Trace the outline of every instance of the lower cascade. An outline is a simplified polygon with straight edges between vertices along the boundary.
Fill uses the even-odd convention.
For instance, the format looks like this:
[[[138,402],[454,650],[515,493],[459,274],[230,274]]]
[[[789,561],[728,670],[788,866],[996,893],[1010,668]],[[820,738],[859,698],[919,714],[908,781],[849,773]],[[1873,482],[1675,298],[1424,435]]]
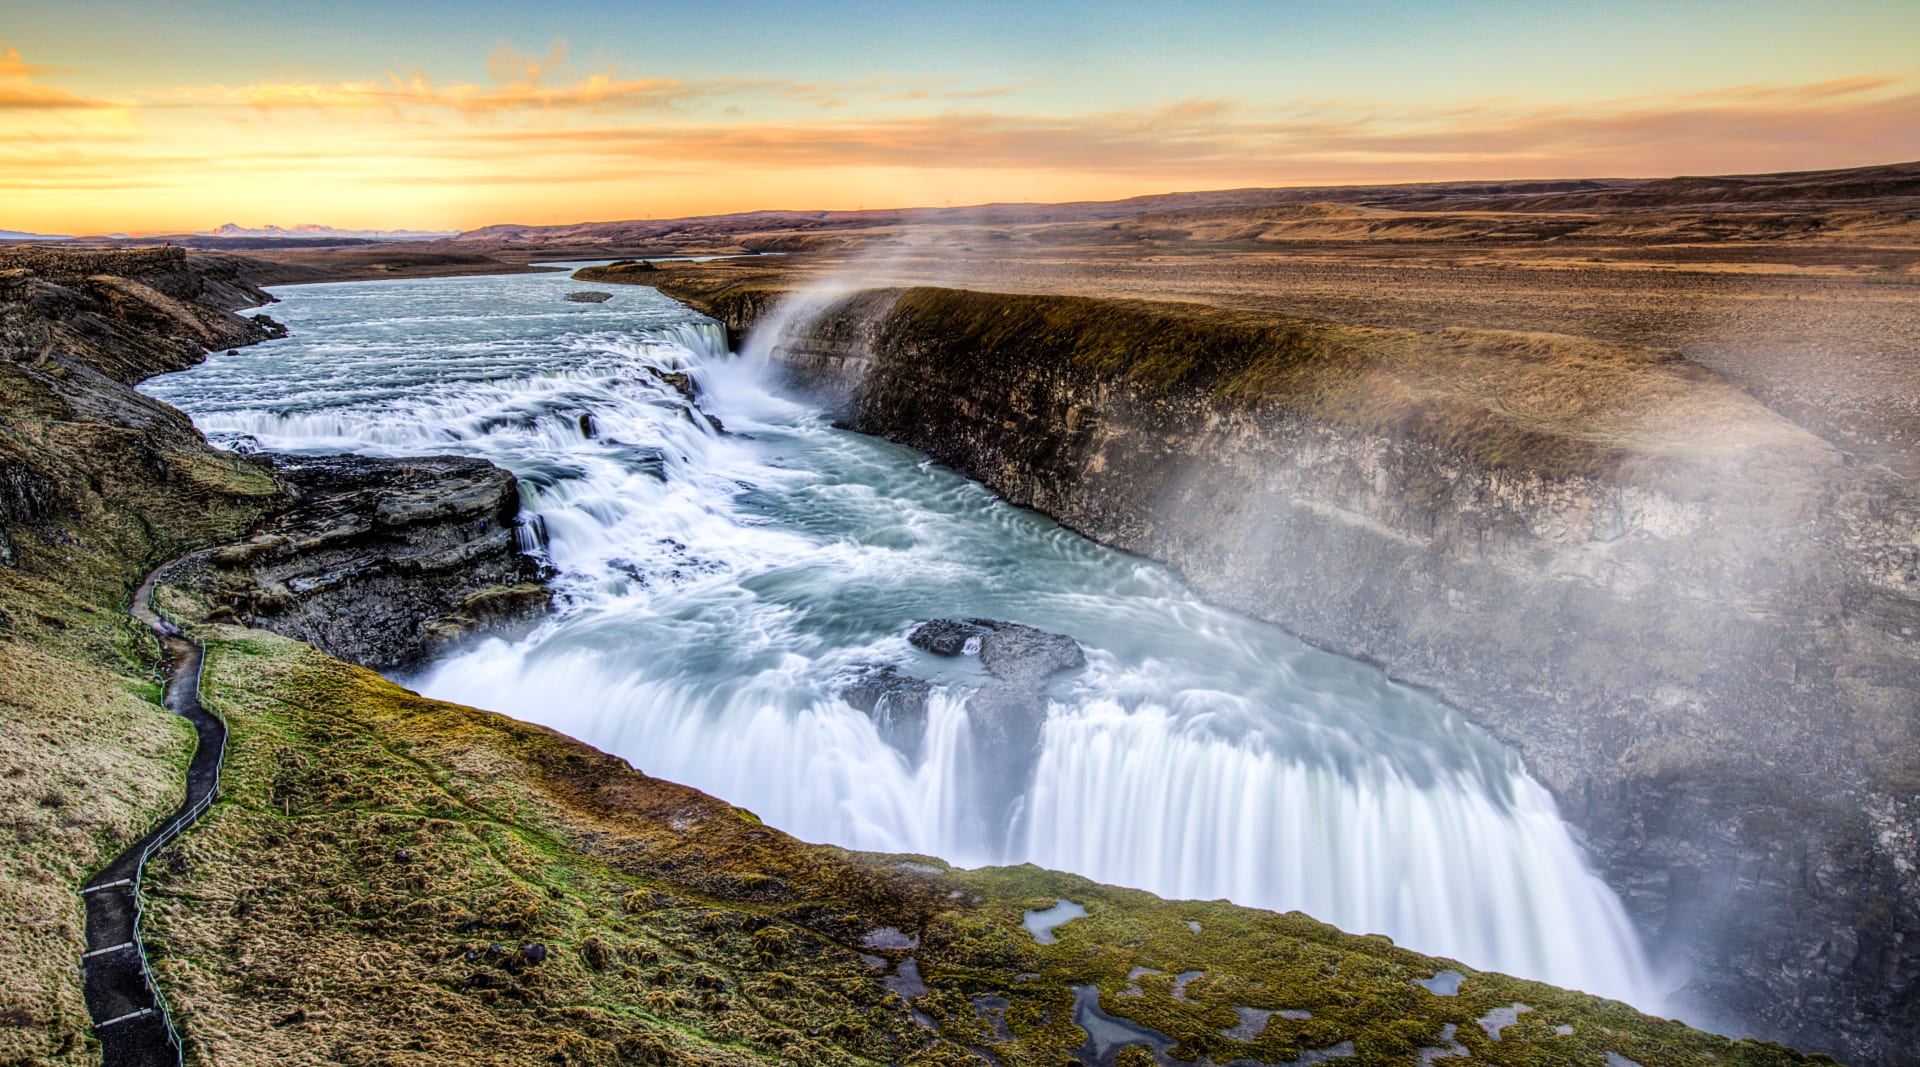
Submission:
[[[291,336],[149,381],[143,389],[185,410],[216,443],[294,452],[482,456],[520,477],[526,546],[557,568],[561,610],[519,640],[487,639],[406,681],[424,693],[542,723],[751,810],[796,836],[868,850],[933,854],[960,865],[1031,862],[1177,898],[1212,898],[1307,914],[1354,932],[1381,932],[1414,949],[1659,1009],[1659,990],[1621,903],[1588,866],[1549,797],[1509,752],[1435,700],[1363,664],[1308,647],[1280,630],[1204,604],[1163,568],[1092,543],[903,448],[833,428],[820,411],[769,386],[760,337],[734,356],[720,327],[649,289],[626,288],[600,303],[569,302],[566,274],[300,286],[281,291]],[[1075,639],[1085,664],[1012,689],[971,653],[936,655],[908,640],[919,625],[937,619],[1006,620]]]

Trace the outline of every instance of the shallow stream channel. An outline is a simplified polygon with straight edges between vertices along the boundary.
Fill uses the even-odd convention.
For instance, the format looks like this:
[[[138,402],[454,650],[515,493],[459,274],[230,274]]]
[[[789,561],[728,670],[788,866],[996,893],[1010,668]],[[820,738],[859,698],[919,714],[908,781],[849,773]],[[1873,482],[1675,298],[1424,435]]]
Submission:
[[[721,327],[649,288],[619,287],[605,303],[572,303],[566,274],[286,286],[272,312],[292,334],[147,382],[143,390],[186,411],[215,443],[302,453],[482,456],[520,477],[523,545],[557,569],[558,611],[525,636],[475,644],[402,682],[424,693],[547,725],[626,758],[645,772],[701,788],[801,837],[866,850],[931,854],[963,866],[1031,862],[1157,893],[1293,911],[1467,963],[1658,1007],[1658,990],[1631,922],[1518,758],[1427,694],[1199,599],[1163,567],[1095,544],[902,447],[835,428],[820,410],[773,385],[760,336],[732,354]],[[1085,661],[1037,678],[989,669],[981,646],[1033,635],[1006,622],[1073,638]],[[908,639],[924,622],[961,622],[931,652]]]

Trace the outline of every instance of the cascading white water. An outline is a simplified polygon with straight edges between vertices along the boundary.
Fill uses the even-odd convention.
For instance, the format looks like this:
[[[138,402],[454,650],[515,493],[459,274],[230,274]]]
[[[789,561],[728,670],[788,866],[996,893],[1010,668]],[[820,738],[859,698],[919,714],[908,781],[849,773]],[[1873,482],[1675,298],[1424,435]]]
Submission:
[[[648,289],[622,289],[605,305],[564,304],[564,275],[307,286],[288,289],[278,310],[294,335],[147,384],[217,439],[291,451],[483,455],[520,475],[528,538],[558,568],[562,609],[522,641],[486,640],[411,681],[424,692],[541,722],[748,808],[796,835],[867,849],[937,854],[959,864],[1030,861],[1164,894],[1301,910],[1350,930],[1382,932],[1415,949],[1659,1007],[1639,942],[1617,899],[1587,867],[1549,798],[1508,752],[1421,693],[1392,684],[1374,668],[1309,648],[1277,629],[1204,605],[1161,568],[1097,546],[902,448],[831,428],[816,410],[768,388],[758,359],[728,356],[720,328]],[[985,680],[975,661],[932,658],[904,640],[914,623],[950,615],[1011,619],[1074,636],[1088,649],[1088,668],[1055,684],[1036,766],[1012,827],[992,827],[968,739],[966,697]],[[934,682],[925,743],[911,760],[836,693],[853,672],[883,663]],[[685,373],[728,432],[718,432],[661,373]]]

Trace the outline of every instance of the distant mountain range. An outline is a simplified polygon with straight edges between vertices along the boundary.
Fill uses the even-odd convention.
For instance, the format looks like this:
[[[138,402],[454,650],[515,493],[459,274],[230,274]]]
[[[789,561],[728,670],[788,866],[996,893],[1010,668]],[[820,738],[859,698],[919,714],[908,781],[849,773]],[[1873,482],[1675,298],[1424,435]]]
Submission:
[[[0,230],[0,241],[58,241],[71,240],[71,236],[59,235],[47,235],[17,231],[5,230]]]
[[[226,223],[210,231],[200,231],[200,236],[234,238],[333,239],[396,241],[435,240],[455,236],[458,231],[376,230],[344,230],[317,224],[302,224],[287,228],[271,225],[255,228],[243,227],[235,223]]]

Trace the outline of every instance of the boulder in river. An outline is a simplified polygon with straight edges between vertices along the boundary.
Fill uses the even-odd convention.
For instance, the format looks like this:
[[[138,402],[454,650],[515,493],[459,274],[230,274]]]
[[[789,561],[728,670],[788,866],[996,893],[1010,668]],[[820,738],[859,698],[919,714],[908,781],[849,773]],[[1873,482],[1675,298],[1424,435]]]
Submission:
[[[977,653],[988,672],[1006,682],[1024,686],[1038,686],[1054,674],[1084,666],[1086,657],[1075,639],[1017,623],[978,618],[934,620],[920,625],[909,636],[910,644],[936,654],[946,656]]]
[[[565,298],[568,302],[585,303],[602,303],[612,298],[612,293],[600,291],[580,291],[567,294]]]
[[[953,619],[938,619],[921,624],[910,633],[908,640],[914,646],[935,654],[945,656],[957,656],[967,652],[967,643],[983,637],[991,631],[981,621]]]
[[[918,759],[926,729],[931,682],[904,673],[889,664],[866,667],[838,690],[838,695],[852,706],[868,715],[874,722],[882,738],[913,761]]]
[[[979,649],[982,665],[998,679],[1020,686],[1038,686],[1055,674],[1085,666],[1085,656],[1079,644],[1073,638],[1014,623],[993,623],[990,632],[982,638]]]
[[[690,402],[698,401],[697,389],[690,375],[682,371],[674,371],[666,372],[654,371],[654,376],[661,382],[674,389]]]
[[[989,832],[1002,831],[1011,823],[1014,801],[1024,793],[1038,756],[1047,710],[1047,681],[1059,673],[1085,666],[1085,655],[1079,643],[1071,637],[1012,622],[981,618],[953,618],[928,621],[908,634],[911,645],[941,656],[977,655],[991,678],[968,700],[969,741],[981,782]]]

